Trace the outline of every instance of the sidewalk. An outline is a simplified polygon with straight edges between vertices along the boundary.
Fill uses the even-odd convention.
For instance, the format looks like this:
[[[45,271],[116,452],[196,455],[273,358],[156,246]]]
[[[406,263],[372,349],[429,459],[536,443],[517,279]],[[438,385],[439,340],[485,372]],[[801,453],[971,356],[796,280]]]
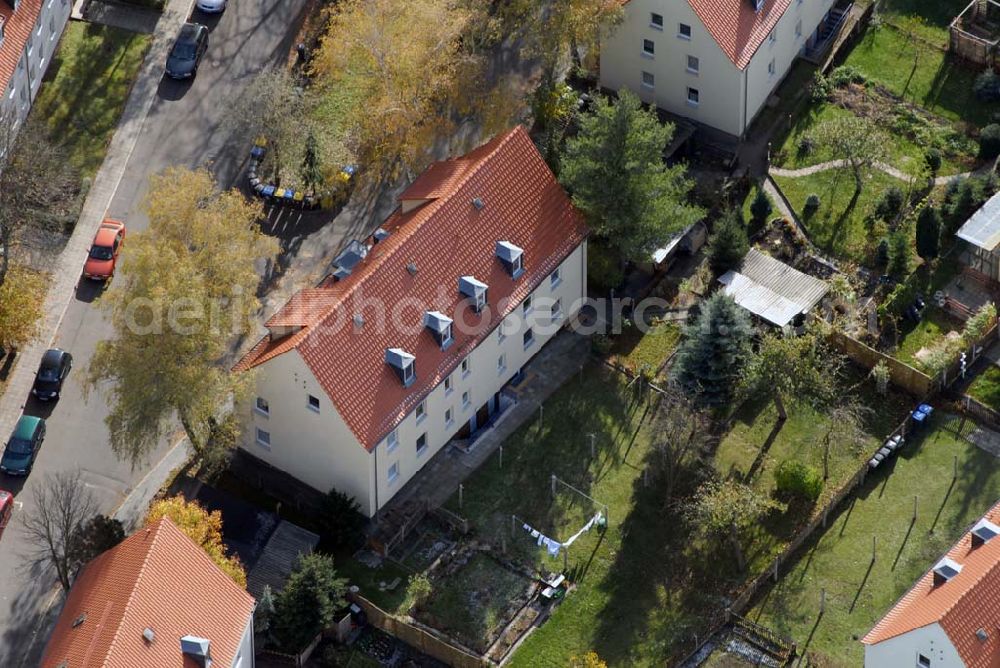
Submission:
[[[54,265],[55,269],[43,307],[38,337],[21,348],[4,394],[0,398],[0,434],[6,435],[11,432],[29,396],[35,373],[43,353],[52,343],[81,275],[82,263],[94,234],[103,219],[126,169],[127,163],[141,133],[143,124],[155,98],[162,72],[161,67],[180,27],[190,14],[195,0],[169,0],[159,21],[149,50],[137,77],[102,166],[95,178],[84,204],[74,232]]]
[[[86,0],[75,0],[71,18],[118,28],[138,33],[149,34],[154,33],[161,14],[155,11],[137,6],[127,5],[118,2],[95,0],[90,1],[84,16],[81,9]],[[167,15],[165,10],[163,17]]]
[[[406,484],[379,513],[384,516],[392,507],[405,508],[408,501],[416,499],[426,500],[430,508],[440,507],[454,494],[458,486],[486,461],[507,438],[530,420],[537,420],[540,406],[548,397],[578,374],[589,357],[590,339],[569,331],[563,331],[553,338],[524,368],[527,379],[519,392],[518,402],[485,434],[478,439],[471,452],[465,454],[447,445],[416,475]]]

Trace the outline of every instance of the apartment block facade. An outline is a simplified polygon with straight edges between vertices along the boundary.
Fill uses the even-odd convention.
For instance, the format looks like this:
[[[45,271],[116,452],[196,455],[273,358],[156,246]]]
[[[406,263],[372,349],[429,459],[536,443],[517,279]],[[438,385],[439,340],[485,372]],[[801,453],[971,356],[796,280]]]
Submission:
[[[71,12],[71,0],[0,0],[0,89],[3,93],[2,111],[16,123],[20,123],[26,116],[37,94]]]

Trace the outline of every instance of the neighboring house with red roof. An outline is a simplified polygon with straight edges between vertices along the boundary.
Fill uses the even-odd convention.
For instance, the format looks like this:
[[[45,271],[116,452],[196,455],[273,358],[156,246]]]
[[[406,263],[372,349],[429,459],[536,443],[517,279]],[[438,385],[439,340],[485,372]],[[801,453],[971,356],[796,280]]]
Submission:
[[[196,668],[252,668],[254,664],[253,627],[254,598],[221,571],[203,550],[169,520],[164,518],[130,535],[122,543],[98,556],[83,568],[73,585],[42,658],[41,668]]]
[[[71,0],[0,0],[0,91],[4,91],[1,110],[18,123],[25,118],[35,98],[46,70],[51,61],[71,11]]]
[[[864,638],[866,668],[894,668],[898,666],[921,668],[1000,668],[1000,503],[998,503],[961,538],[942,559],[913,586]]]
[[[600,59],[600,86],[616,91],[625,88],[637,93],[643,101],[672,113],[741,138],[802,51],[818,46],[843,13],[833,7],[836,0],[624,0],[624,20],[602,41]]]
[[[522,127],[518,127],[459,158],[435,163],[401,194],[400,205],[368,239],[351,242],[334,262],[335,270],[319,287],[301,291],[267,322],[268,333],[235,367],[236,372],[257,368],[257,391],[242,449],[323,493],[335,488],[356,498],[366,516],[372,516],[452,438],[471,438],[494,421],[514,399],[504,389],[526,363],[573,316],[585,298],[587,228]]]

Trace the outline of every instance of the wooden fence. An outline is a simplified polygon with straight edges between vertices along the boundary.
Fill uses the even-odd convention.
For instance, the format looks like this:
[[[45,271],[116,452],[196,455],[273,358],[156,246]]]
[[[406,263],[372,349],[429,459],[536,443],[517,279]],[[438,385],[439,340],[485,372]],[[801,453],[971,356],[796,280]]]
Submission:
[[[388,613],[358,594],[350,594],[349,598],[363,609],[369,622],[374,626],[421,652],[455,668],[483,668],[493,664],[467,649],[461,648],[426,629],[418,627],[400,618]]]
[[[882,353],[851,337],[839,331],[833,331],[830,337],[831,344],[842,352],[854,362],[867,369],[871,369],[883,360],[889,368],[891,382],[915,397],[922,398],[930,394],[934,385],[934,380],[929,376],[889,355]]]

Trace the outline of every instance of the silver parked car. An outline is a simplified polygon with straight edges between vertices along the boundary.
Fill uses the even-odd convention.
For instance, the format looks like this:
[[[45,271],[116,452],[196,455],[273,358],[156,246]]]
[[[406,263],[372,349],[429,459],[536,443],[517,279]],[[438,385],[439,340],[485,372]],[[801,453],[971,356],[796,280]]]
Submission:
[[[201,11],[205,13],[220,13],[224,11],[227,4],[227,0],[197,0],[196,6]]]

